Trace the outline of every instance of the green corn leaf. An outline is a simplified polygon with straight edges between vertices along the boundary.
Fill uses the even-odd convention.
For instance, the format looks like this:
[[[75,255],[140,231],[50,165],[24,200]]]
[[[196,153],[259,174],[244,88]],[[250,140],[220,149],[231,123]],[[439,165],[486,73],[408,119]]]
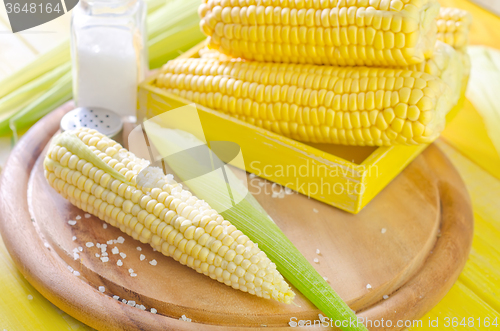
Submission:
[[[70,54],[69,41],[67,40],[61,43],[56,47],[42,55],[26,66],[0,81],[0,98],[1,98],[12,92],[40,76],[56,68],[62,64],[67,63],[70,59]]]
[[[0,135],[7,133],[10,128],[16,136],[18,130],[20,130],[32,124],[42,117],[71,99],[72,97],[72,89],[71,72],[68,72],[56,82],[54,86],[44,93],[34,101],[11,117],[0,122]]]
[[[70,62],[68,62],[46,73],[35,79],[1,99],[0,100],[0,114],[10,111],[34,95],[37,95],[44,92],[52,87],[56,81],[71,70]]]

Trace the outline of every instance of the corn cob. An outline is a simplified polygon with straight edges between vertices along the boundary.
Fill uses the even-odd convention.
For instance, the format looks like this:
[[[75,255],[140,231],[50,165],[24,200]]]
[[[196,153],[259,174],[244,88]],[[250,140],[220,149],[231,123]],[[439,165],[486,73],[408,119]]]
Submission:
[[[191,268],[229,286],[265,298],[272,298],[283,303],[291,303],[295,295],[269,258],[245,235],[220,215],[205,202],[195,197],[188,191],[182,189],[182,185],[175,182],[172,175],[164,176],[160,169],[149,167],[146,160],[138,158],[117,143],[94,130],[84,128],[61,134],[52,145],[45,159],[45,175],[51,186],[74,205],[94,215],[144,243],[150,244],[153,248]]]
[[[231,56],[266,62],[323,64],[347,66],[363,65],[368,66],[403,66],[423,62],[425,58],[431,56],[436,37],[436,19],[440,7],[436,0],[241,0],[204,0],[199,9],[201,30],[209,37],[209,46]]]
[[[442,42],[437,41],[435,47],[432,57],[421,63],[403,67],[402,69],[424,72],[440,78],[451,88],[452,94],[453,104],[455,104],[459,97],[461,92],[464,74],[465,76],[464,68],[471,67],[464,63],[468,58],[467,55],[462,52],[455,51],[452,47]],[[213,49],[204,48],[198,53],[202,59],[214,59],[220,61],[244,61],[241,59],[232,58]]]
[[[437,39],[446,43],[458,50],[464,51],[468,44],[468,38],[471,22],[472,24],[472,15],[466,11],[456,8],[444,7],[446,8],[441,8],[437,20],[437,29],[438,27]]]
[[[391,69],[360,67],[342,67],[233,61],[219,61],[211,59],[180,59],[168,62],[161,70],[155,84],[169,92],[191,101],[223,112],[258,126],[297,140],[308,142],[379,146],[383,145],[428,143],[436,138],[444,126],[444,117],[451,108],[452,102],[450,88],[437,77],[422,72],[399,69]]]

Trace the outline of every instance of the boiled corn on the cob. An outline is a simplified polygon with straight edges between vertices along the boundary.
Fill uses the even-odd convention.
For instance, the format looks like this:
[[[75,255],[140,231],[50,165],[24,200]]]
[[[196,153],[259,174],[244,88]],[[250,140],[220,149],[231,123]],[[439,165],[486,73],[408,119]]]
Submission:
[[[335,65],[402,66],[422,62],[427,57],[431,56],[436,37],[436,19],[440,7],[436,0],[272,0],[204,0],[199,8],[201,30],[209,37],[209,45],[228,55],[259,61],[289,63],[306,63]]]
[[[63,133],[55,140],[47,154],[44,164],[46,177],[50,185],[73,204],[81,209],[98,217],[144,243],[149,243],[153,248],[195,270],[234,288],[265,298],[271,298],[286,303],[291,303],[295,295],[269,258],[245,235],[220,215],[205,202],[195,197],[188,191],[182,189],[182,185],[175,182],[172,175],[164,176],[160,169],[149,167],[147,161],[136,157],[117,143],[94,130],[83,128],[73,131]]]
[[[437,19],[437,29],[438,27],[437,39],[446,43],[458,50],[464,51],[468,44],[468,38],[471,22],[472,24],[472,18],[471,14],[464,10],[459,9],[457,8],[445,7],[441,8]]]
[[[300,141],[338,144],[379,146],[383,145],[428,143],[437,138],[445,123],[444,116],[452,108],[451,90],[440,78],[422,72],[409,70],[360,67],[343,67],[232,61],[219,61],[211,59],[180,59],[169,62],[162,68],[155,85],[181,97],[241,119],[253,124]]]
[[[464,57],[468,58],[468,56],[459,51],[455,51],[452,47],[440,41],[437,41],[435,47],[432,57],[421,63],[400,68],[405,69],[423,72],[433,75],[441,79],[450,87],[452,92],[451,95],[452,103],[455,104],[459,99],[463,83],[463,77],[468,75],[468,71],[464,73],[464,67],[468,67],[463,63]],[[215,50],[205,48],[199,51],[200,57],[204,59],[214,59],[220,61],[244,61],[241,59],[232,58]]]

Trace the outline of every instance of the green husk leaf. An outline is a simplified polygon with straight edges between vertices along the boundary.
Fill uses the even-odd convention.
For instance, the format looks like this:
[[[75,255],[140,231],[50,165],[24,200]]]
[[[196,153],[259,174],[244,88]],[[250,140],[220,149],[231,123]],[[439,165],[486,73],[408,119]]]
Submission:
[[[146,0],[147,8],[147,13],[148,15],[156,11],[164,6],[168,1],[166,0]]]
[[[56,68],[62,64],[69,62],[70,58],[69,40],[65,40],[57,46],[39,57],[26,66],[0,81],[0,98],[5,96],[40,76]]]
[[[167,61],[175,58],[183,52],[188,50],[205,39],[205,37],[200,30],[199,25],[195,22],[190,24],[177,26],[171,29],[169,29],[160,35],[151,40],[148,44],[150,53],[149,60],[150,68],[152,69],[160,67]]]
[[[484,122],[489,136],[498,153],[500,154],[500,135],[499,131],[500,121],[500,107],[498,101],[498,92],[500,88],[500,51],[489,48],[480,46],[471,46],[468,51],[471,58],[472,66],[469,82],[466,94],[467,97],[484,119]]]
[[[11,116],[0,121],[0,135],[8,132],[9,128],[14,133],[15,139],[18,131],[36,122],[37,120],[71,99],[72,95],[71,72],[68,72],[63,76],[47,91],[37,98],[27,106],[23,108]]]
[[[68,62],[46,73],[35,79],[1,99],[0,100],[0,114],[2,114],[10,111],[34,95],[40,94],[51,88],[62,76],[71,70],[70,62]]]
[[[259,244],[259,246],[276,265],[279,272],[321,311],[333,320],[348,321],[358,321],[356,315],[306,259],[261,207],[257,209],[256,204],[260,206],[251,194],[247,194],[237,185],[228,186],[225,180],[215,174],[191,179],[185,182],[198,198],[203,199],[253,241]],[[156,124],[149,121],[145,123],[147,135],[161,155],[167,156],[178,150],[185,150],[203,143],[191,134],[181,130],[161,128]],[[199,164],[187,153],[184,159],[173,162],[168,158],[165,159],[169,166],[181,180],[193,178],[193,174],[199,173]],[[367,330],[361,322],[354,327],[341,327],[346,331],[354,331]],[[238,180],[231,171],[226,171],[230,183]],[[235,206],[227,201],[240,201]],[[241,200],[242,195],[246,197]]]

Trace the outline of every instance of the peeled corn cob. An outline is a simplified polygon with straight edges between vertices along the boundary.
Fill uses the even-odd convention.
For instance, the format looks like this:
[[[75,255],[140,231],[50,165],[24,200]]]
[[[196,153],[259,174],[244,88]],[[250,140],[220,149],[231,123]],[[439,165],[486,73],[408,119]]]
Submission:
[[[472,24],[472,15],[466,11],[456,8],[444,7],[446,8],[441,8],[437,20],[437,29],[438,27],[437,39],[446,43],[458,50],[464,51],[468,44],[468,38],[471,22]]]
[[[451,89],[452,93],[453,105],[457,102],[462,89],[463,78],[466,74],[463,69],[468,66],[464,62],[464,56],[468,59],[467,54],[462,54],[462,52],[455,51],[452,47],[440,41],[437,41],[435,47],[432,57],[421,63],[400,68],[405,69],[423,72],[433,75],[442,79]],[[200,57],[204,59],[214,59],[220,61],[242,61],[242,59],[238,59],[232,58],[215,50],[205,48],[199,51]]]
[[[189,100],[222,112],[256,125],[297,140],[308,142],[379,146],[383,145],[428,143],[436,138],[444,126],[446,113],[452,108],[451,89],[439,78],[422,72],[399,69],[391,69],[360,67],[341,67],[232,61],[219,61],[211,59],[180,59],[168,62],[161,70],[155,84],[167,91]]]
[[[94,130],[84,128],[64,133],[55,140],[47,154],[44,164],[46,177],[51,186],[74,205],[94,215],[144,243],[149,243],[152,247],[175,260],[227,285],[264,298],[272,298],[283,303],[291,303],[295,295],[269,258],[246,236],[220,215],[205,202],[195,197],[188,191],[182,189],[182,185],[175,182],[172,175],[164,176],[159,168],[148,167],[148,162],[135,156],[117,143]]]
[[[350,66],[360,65],[373,66],[403,66],[422,62],[427,57],[431,56],[436,37],[436,19],[440,7],[436,0],[271,0],[204,0],[199,9],[201,30],[209,37],[209,46],[229,55],[258,61],[288,63],[305,63]]]

